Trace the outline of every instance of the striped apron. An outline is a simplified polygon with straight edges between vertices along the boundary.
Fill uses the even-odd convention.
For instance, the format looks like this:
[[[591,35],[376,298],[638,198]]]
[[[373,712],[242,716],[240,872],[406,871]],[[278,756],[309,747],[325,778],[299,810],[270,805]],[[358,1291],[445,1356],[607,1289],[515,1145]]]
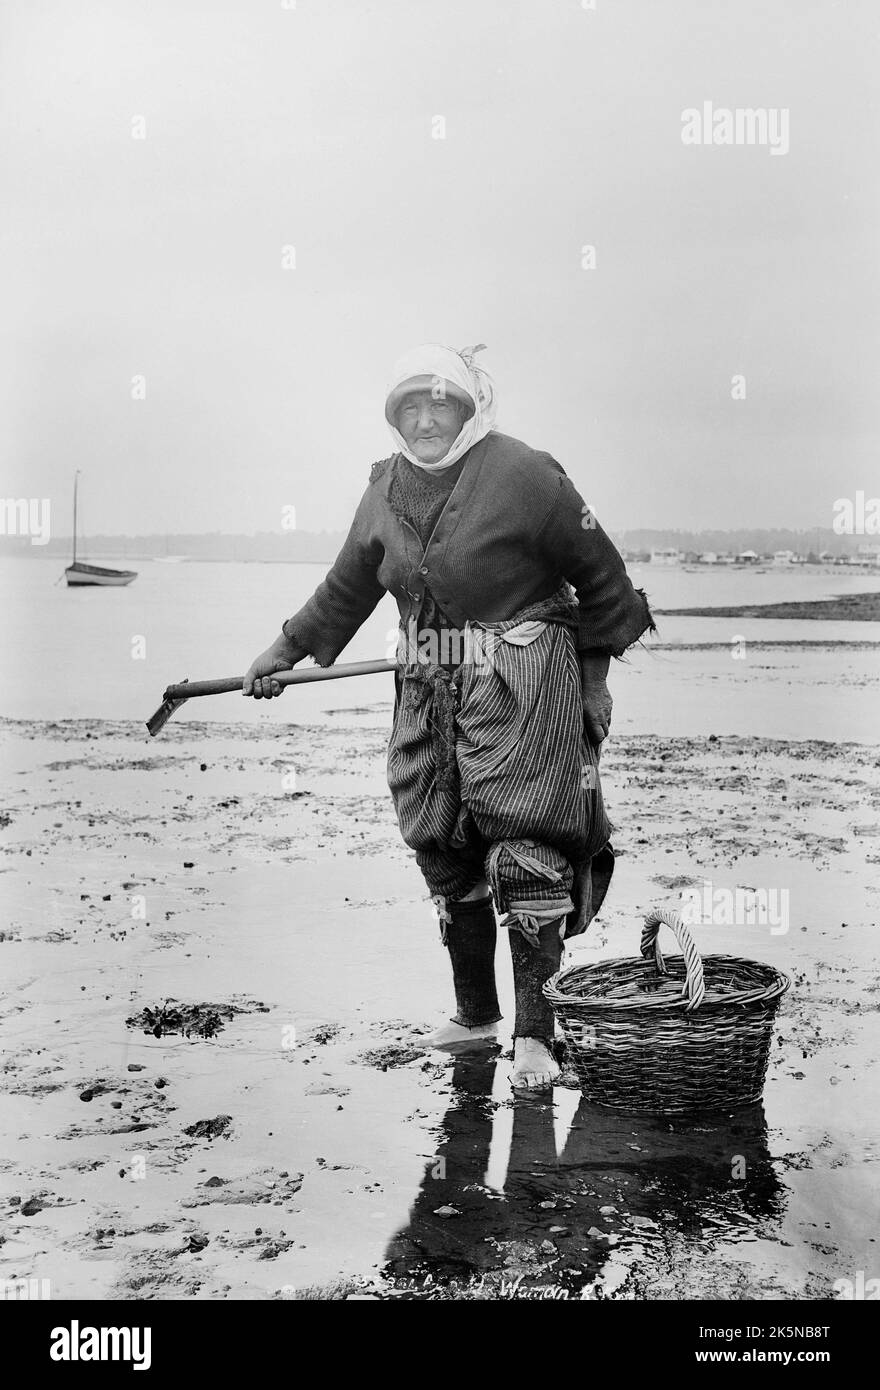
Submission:
[[[585,737],[580,668],[573,637],[578,612],[567,585],[502,623],[466,623],[463,662],[453,674],[420,657],[412,631],[401,632],[394,718],[388,753],[388,779],[403,840],[412,848],[443,922],[447,900],[463,898],[485,874],[500,912],[509,914],[506,923],[535,941],[540,922],[564,917],[567,937],[583,931],[599,907],[614,868],[599,778],[597,752]]]

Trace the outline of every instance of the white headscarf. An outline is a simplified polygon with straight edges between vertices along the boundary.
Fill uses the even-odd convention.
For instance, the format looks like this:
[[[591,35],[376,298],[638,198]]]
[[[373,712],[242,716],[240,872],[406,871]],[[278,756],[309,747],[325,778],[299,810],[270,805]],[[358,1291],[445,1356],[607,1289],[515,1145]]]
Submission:
[[[440,472],[450,467],[470,448],[494,428],[496,413],[495,387],[492,377],[473,362],[474,355],[484,348],[483,344],[457,351],[439,344],[424,344],[410,351],[395,363],[386,394],[385,414],[396,448],[414,465],[428,472]],[[474,409],[447,454],[438,462],[426,463],[418,459],[410,450],[395,423],[394,416],[403,394],[399,388],[410,381],[414,389],[434,389],[443,383],[452,388],[451,394],[457,398],[464,396]]]

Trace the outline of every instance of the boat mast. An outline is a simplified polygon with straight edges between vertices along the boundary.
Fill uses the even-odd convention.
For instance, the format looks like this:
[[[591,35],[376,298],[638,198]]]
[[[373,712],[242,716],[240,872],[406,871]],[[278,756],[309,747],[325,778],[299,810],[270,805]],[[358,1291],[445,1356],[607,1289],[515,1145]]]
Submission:
[[[76,565],[77,547],[77,499],[78,479],[80,470],[75,470],[73,508],[73,564]]]

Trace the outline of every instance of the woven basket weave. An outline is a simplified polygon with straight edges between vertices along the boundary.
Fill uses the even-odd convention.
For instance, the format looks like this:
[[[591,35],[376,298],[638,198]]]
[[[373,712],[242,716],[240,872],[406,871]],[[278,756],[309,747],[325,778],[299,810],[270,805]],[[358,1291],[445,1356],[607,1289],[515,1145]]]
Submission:
[[[585,1099],[598,1104],[633,1111],[672,1114],[750,1104],[760,1099],[764,1084],[776,1010],[790,983],[788,976],[768,965],[734,956],[712,955],[702,958],[679,913],[662,909],[646,916],[641,943],[642,959],[615,960],[563,969],[546,982],[543,992],[558,1017]],[[684,953],[665,962],[659,946],[659,925],[670,926]]]

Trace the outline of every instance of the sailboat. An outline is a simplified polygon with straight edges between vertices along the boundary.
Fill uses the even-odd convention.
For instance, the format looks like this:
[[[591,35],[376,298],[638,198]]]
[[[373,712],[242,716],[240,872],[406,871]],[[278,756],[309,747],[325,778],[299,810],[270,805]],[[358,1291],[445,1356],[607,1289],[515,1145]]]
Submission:
[[[137,576],[137,572],[128,570],[120,570],[92,565],[77,560],[77,511],[79,470],[76,469],[74,483],[73,520],[73,559],[71,565],[64,570],[68,586],[98,585],[103,586],[120,586],[129,584]]]

